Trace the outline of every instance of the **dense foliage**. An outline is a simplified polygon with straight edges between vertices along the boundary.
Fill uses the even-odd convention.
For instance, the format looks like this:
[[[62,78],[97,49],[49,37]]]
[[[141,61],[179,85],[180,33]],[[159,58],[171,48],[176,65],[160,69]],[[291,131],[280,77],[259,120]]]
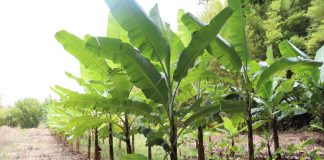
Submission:
[[[53,131],[77,143],[81,137],[86,135],[88,140],[88,155],[90,159],[91,141],[94,141],[94,159],[100,159],[102,150],[99,139],[109,139],[109,159],[114,159],[113,143],[115,138],[125,142],[128,159],[147,159],[142,155],[135,155],[134,134],[143,134],[147,139],[148,159],[152,159],[151,147],[156,146],[162,147],[171,160],[178,160],[179,147],[187,136],[197,137],[198,160],[207,159],[204,138],[205,133],[223,132],[227,140],[222,146],[228,151],[218,157],[212,153],[210,158],[222,158],[226,157],[254,159],[260,151],[254,144],[253,135],[258,128],[267,140],[269,158],[289,157],[295,154],[281,148],[278,133],[278,123],[286,117],[312,111],[319,117],[324,117],[322,96],[323,74],[323,48],[318,50],[314,61],[313,54],[306,54],[286,38],[292,40],[292,35],[305,36],[309,31],[295,31],[290,24],[299,22],[285,12],[300,13],[302,9],[310,7],[310,3],[293,2],[302,5],[291,10],[287,1],[263,1],[259,3],[245,3],[235,0],[228,0],[228,6],[216,12],[206,24],[193,15],[180,10],[178,16],[178,32],[171,31],[169,24],[161,19],[157,5],[153,7],[148,15],[132,0],[106,0],[110,13],[108,20],[108,33],[104,38],[87,35],[82,39],[64,30],[57,32],[55,36],[65,49],[80,62],[81,78],[67,73],[68,77],[74,79],[84,88],[84,92],[76,92],[57,85],[53,89],[62,99],[47,110],[47,124]],[[248,141],[248,152],[241,151],[235,144],[235,138],[241,133],[247,133]],[[308,99],[306,103],[301,103],[300,96],[303,92]],[[274,150],[270,148],[269,134],[273,136]],[[314,158],[318,156],[313,152],[302,156]],[[312,104],[316,107],[308,108],[304,104]],[[280,20],[286,18],[284,22],[278,22],[278,16]],[[299,24],[308,25],[304,20]],[[296,19],[304,19],[303,14]],[[203,16],[208,19],[209,14]],[[301,147],[309,143],[305,142]]]
[[[44,112],[43,110],[43,106],[37,99],[31,98],[24,98],[26,99],[21,99],[17,101],[13,107],[9,107],[7,108],[1,107],[0,110],[0,125],[7,125],[11,127],[15,127],[19,126],[22,128],[34,128],[38,127],[40,123],[43,119]]]
[[[265,60],[265,53],[268,46],[272,45],[275,56],[280,56],[278,45],[281,41],[286,39],[289,40],[297,46],[301,50],[308,53],[310,57],[314,57],[316,52],[324,43],[323,35],[324,31],[323,25],[324,21],[324,13],[323,9],[324,1],[322,0],[250,0],[245,4],[246,12],[247,34],[251,56],[259,60]],[[206,6],[204,11],[200,17],[207,22],[221,10],[225,6],[218,0],[203,0],[202,5]]]

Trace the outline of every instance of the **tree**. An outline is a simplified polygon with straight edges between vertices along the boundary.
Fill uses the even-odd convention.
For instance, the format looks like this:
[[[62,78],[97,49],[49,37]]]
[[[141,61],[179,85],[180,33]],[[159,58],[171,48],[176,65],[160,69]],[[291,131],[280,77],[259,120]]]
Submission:
[[[177,56],[175,52],[171,57],[169,45],[171,48],[171,52],[179,50],[175,45],[176,36],[160,18],[158,14],[152,15],[156,17],[152,21],[140,10],[135,2],[127,0],[123,1],[106,1],[111,10],[112,14],[123,29],[127,32],[131,42],[135,47],[139,48],[140,53],[127,43],[119,42],[115,39],[103,38],[97,38],[95,42],[99,42],[96,54],[103,54],[106,58],[121,64],[126,71],[134,85],[142,90],[146,97],[164,106],[165,111],[164,114],[168,115],[169,127],[169,140],[171,148],[170,159],[177,159],[177,133],[178,129],[177,122],[177,118],[175,114],[175,98],[177,94],[179,85],[182,79],[187,75],[188,71],[194,64],[195,60],[202,52],[220,29],[226,18],[230,16],[232,11],[229,8],[225,9],[211,21],[211,23],[196,33],[186,49],[183,50],[176,68],[171,67],[172,58]],[[121,10],[129,12],[128,16],[124,16],[125,14],[121,14]],[[151,62],[157,62],[158,68],[154,67]],[[160,75],[159,70],[165,74],[164,78]],[[121,46],[123,48],[109,48],[108,47]],[[126,10],[124,9],[129,5],[134,6]],[[144,22],[139,24],[138,18]],[[174,72],[172,76],[171,68]],[[102,52],[104,50],[109,52]]]
[[[26,99],[21,99],[16,102],[15,101],[15,106],[9,110],[9,114],[7,118],[8,124],[10,126],[15,127],[19,125],[20,127],[25,128],[37,128],[40,123],[41,122],[43,113],[42,114],[41,104],[37,99],[33,98],[24,98]]]
[[[311,3],[311,7],[310,5],[307,12],[307,16],[311,18],[311,24],[309,28],[309,34],[310,38],[307,43],[307,49],[309,53],[316,53],[314,52],[320,48],[320,47],[324,45],[324,39],[322,35],[324,34],[324,12],[322,8],[324,7],[324,1],[322,0],[313,0]]]

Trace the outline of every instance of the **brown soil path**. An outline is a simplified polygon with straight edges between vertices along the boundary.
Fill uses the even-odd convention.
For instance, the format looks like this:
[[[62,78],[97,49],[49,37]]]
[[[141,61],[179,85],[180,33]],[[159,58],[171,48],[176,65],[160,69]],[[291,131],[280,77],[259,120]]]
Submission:
[[[83,159],[82,156],[74,154],[57,142],[55,138],[51,135],[48,129],[43,127],[30,129],[26,129],[12,128],[6,126],[2,126],[0,129],[0,160],[11,160],[15,159],[28,160],[79,160]]]

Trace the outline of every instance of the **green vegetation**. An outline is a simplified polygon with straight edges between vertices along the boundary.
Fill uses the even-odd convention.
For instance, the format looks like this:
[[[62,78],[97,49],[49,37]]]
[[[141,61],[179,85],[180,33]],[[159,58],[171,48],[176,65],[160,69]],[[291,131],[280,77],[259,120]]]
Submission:
[[[11,127],[16,127],[18,126],[22,128],[37,128],[43,119],[44,113],[43,109],[44,105],[41,104],[37,99],[31,98],[24,98],[26,99],[21,99],[16,102],[15,103],[14,107],[10,107],[6,108],[2,107],[0,109],[0,126],[3,125],[7,125]]]
[[[178,32],[171,31],[169,24],[161,19],[157,5],[152,8],[148,15],[132,0],[105,0],[110,10],[106,37],[95,37],[88,34],[82,39],[64,30],[57,32],[55,36],[65,49],[80,62],[81,78],[66,72],[69,78],[73,79],[84,88],[84,93],[76,92],[60,86],[52,88],[60,97],[60,101],[47,108],[47,125],[64,141],[69,140],[75,142],[78,150],[82,141],[86,140],[89,160],[94,147],[94,160],[101,159],[108,149],[109,159],[114,159],[120,150],[119,143],[124,142],[127,155],[123,156],[129,159],[153,159],[152,147],[157,146],[164,150],[165,158],[177,160],[184,144],[192,139],[196,139],[197,156],[199,160],[210,158],[248,158],[252,160],[260,156],[263,148],[267,147],[267,158],[290,158],[298,154],[310,141],[285,149],[281,147],[278,133],[280,121],[286,118],[309,112],[321,119],[323,124],[315,128],[324,128],[322,91],[323,86],[323,48],[319,49],[318,44],[322,44],[319,38],[314,40],[315,34],[321,30],[312,31],[307,30],[313,26],[307,23],[314,20],[318,24],[323,23],[314,17],[319,17],[316,1],[295,1],[289,2],[285,0],[249,2],[229,0],[227,7],[221,7],[221,3],[213,2],[220,11],[215,11],[213,7],[206,7],[207,12],[202,17],[206,24],[193,15],[180,10],[178,16]],[[220,132],[227,136],[214,144],[211,140],[205,142],[204,135]],[[261,147],[255,147],[253,136],[260,130],[267,142]],[[237,146],[235,140],[241,134],[247,134],[247,149]],[[142,150],[138,152],[135,144],[139,140],[147,146],[147,155]],[[315,151],[297,156],[304,158],[319,158]],[[214,154],[214,146],[206,147],[206,142],[220,148],[219,154]],[[270,134],[273,138],[274,149],[270,149]],[[306,39],[299,38],[311,35],[307,40],[311,45],[305,45]],[[100,140],[102,140],[109,143],[106,150]],[[137,138],[140,133],[146,138]],[[12,115],[20,113],[14,109]],[[119,145],[116,152],[116,141]],[[302,51],[308,51],[308,55]]]

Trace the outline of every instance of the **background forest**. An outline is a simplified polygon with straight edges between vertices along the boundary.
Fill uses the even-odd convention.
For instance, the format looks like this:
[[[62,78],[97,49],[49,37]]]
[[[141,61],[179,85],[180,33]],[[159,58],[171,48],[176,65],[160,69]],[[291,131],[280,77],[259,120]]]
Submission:
[[[314,57],[316,52],[324,43],[324,9],[324,0],[249,0],[246,6],[244,6],[247,10],[246,18],[248,42],[252,57],[258,60],[265,60],[266,56],[265,54],[268,46],[272,46],[274,55],[279,56],[279,51],[278,44],[283,40],[289,40],[301,50],[310,55],[308,56]],[[203,21],[207,22],[225,7],[222,2],[218,0],[202,0],[199,5],[204,5],[204,12],[199,16]]]

